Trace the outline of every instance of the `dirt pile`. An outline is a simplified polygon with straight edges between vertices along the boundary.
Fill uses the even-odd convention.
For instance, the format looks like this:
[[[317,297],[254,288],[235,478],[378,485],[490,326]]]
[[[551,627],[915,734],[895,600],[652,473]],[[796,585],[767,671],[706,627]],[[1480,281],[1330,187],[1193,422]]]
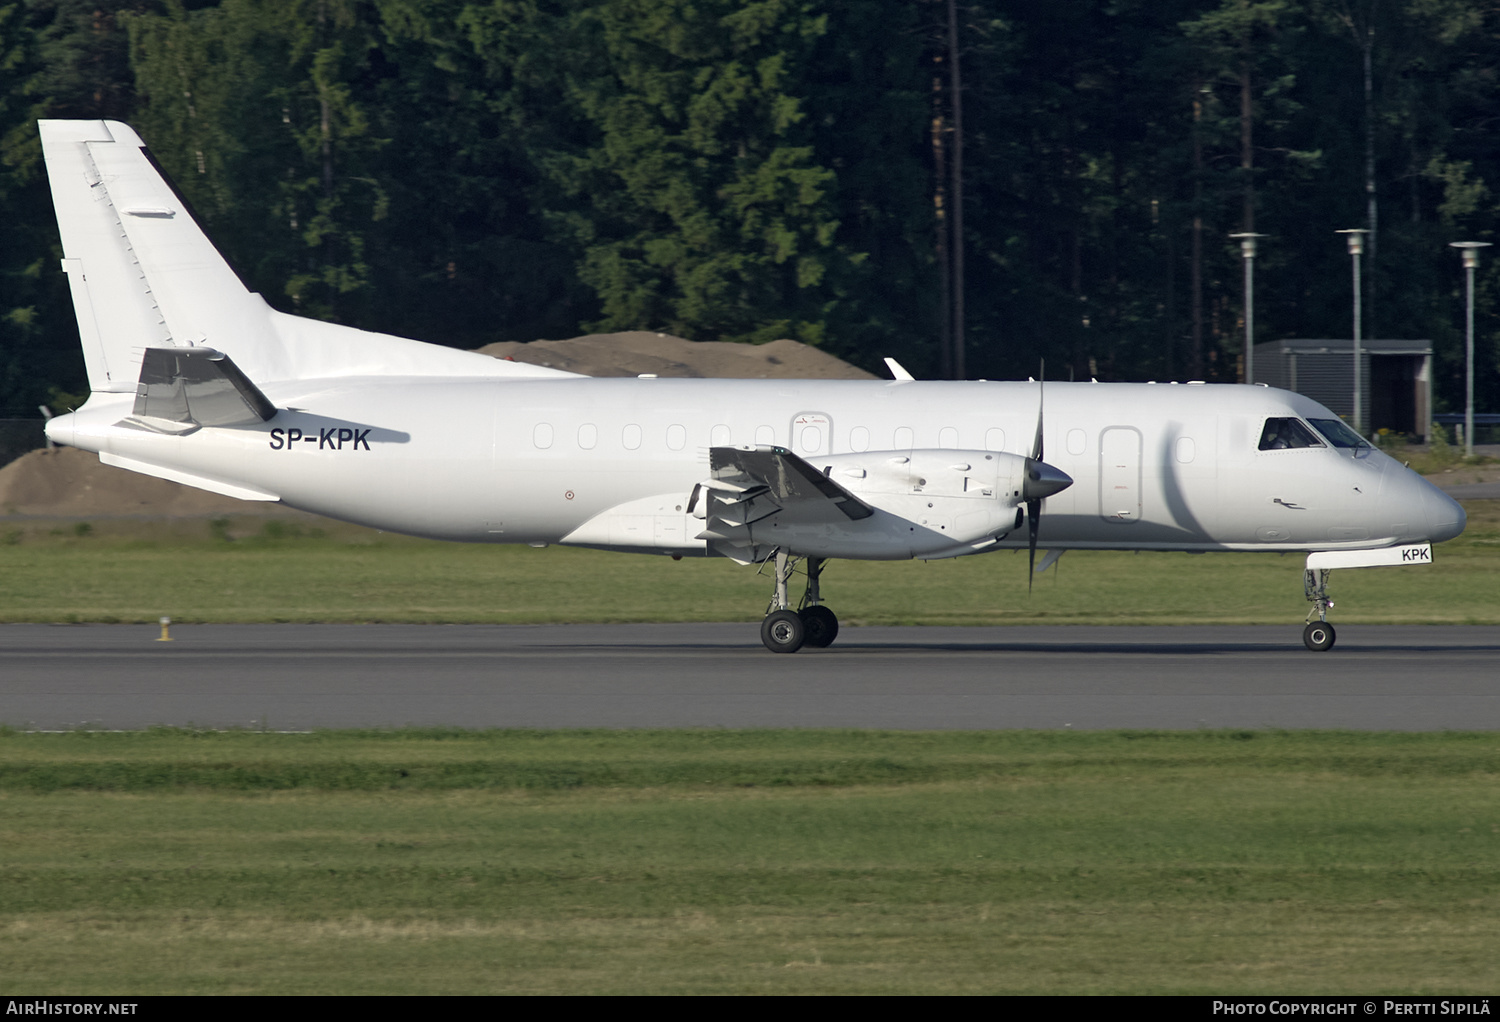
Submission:
[[[634,376],[647,373],[665,377],[843,379],[871,379],[871,375],[817,349],[788,339],[755,346],[721,342],[692,342],[665,334],[639,331],[528,343],[494,343],[478,350],[494,356],[596,376]],[[246,502],[100,464],[96,455],[67,447],[32,451],[0,469],[0,514],[46,517],[191,516],[276,513],[280,508],[261,502]]]
[[[645,331],[589,335],[567,340],[541,340],[528,343],[503,341],[477,349],[492,356],[599,377],[623,377],[651,374],[664,377],[761,379],[874,379],[870,374],[816,348],[786,339],[755,345],[726,342],[694,342],[670,335]]]

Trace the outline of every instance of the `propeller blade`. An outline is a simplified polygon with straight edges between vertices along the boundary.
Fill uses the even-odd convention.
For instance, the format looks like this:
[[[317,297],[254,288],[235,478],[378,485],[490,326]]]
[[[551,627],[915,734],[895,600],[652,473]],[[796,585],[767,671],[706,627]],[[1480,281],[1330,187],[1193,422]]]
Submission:
[[[1038,539],[1040,508],[1041,500],[1032,500],[1027,502],[1027,511],[1029,538],[1028,580],[1028,595],[1030,595],[1034,582],[1035,562]]]
[[[1037,425],[1031,457],[1035,461],[1043,461],[1043,408],[1044,390],[1045,360],[1043,359],[1040,366],[1038,381],[1038,416]]]
[[[1034,584],[1035,561],[1038,538],[1041,498],[1070,484],[1072,480],[1043,463],[1043,428],[1045,360],[1041,359],[1038,379],[1038,420],[1031,457],[1025,465],[1025,480],[1023,484],[1023,494],[1026,498],[1029,540],[1028,579],[1028,596]],[[1046,486],[1054,481],[1050,478],[1042,486],[1044,469],[1061,476],[1068,481],[1050,490]]]

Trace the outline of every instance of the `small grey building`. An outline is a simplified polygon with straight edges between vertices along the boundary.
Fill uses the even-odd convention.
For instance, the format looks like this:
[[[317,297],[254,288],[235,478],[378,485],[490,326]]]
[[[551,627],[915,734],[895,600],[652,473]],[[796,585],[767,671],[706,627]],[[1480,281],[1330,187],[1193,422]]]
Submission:
[[[1432,346],[1429,340],[1371,340],[1362,341],[1363,418],[1366,434],[1382,428],[1424,438],[1431,422]],[[1353,399],[1352,339],[1285,339],[1255,345],[1254,382],[1289,390],[1312,398],[1352,423]]]

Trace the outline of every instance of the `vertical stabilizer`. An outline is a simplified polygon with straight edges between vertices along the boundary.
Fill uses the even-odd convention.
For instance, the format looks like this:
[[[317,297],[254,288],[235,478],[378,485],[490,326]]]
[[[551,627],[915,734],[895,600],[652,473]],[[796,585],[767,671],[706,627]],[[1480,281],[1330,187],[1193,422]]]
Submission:
[[[206,235],[132,128],[115,121],[39,121],[42,142],[91,389],[96,392],[134,393],[141,382],[143,354],[149,349],[206,347],[228,355],[247,378],[260,382],[361,375],[566,376],[570,374],[276,312],[247,288]]]
[[[64,250],[63,267],[69,278],[92,391],[132,392],[139,374],[140,354],[146,347],[172,344],[170,331],[125,228],[122,210],[112,201],[104,177],[111,171],[101,171],[93,150],[118,146],[108,124],[102,121],[42,121],[41,134]]]
[[[136,132],[117,121],[40,121],[39,126],[64,252],[63,267],[68,274],[91,386],[94,391],[134,392],[138,379],[145,348],[196,345],[218,335],[230,340],[245,329],[247,317],[264,320],[264,305],[255,300],[207,238],[149,156]]]

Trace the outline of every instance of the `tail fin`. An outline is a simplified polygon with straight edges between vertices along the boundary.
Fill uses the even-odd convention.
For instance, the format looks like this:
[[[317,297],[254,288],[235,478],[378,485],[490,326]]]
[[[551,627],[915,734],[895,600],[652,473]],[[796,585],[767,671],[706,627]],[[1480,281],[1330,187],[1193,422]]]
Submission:
[[[568,377],[574,374],[284,314],[271,309],[260,295],[250,292],[196,222],[186,204],[130,127],[115,121],[42,120],[39,126],[91,389],[96,392],[133,393],[142,382],[142,362],[148,349],[205,346],[228,355],[246,376],[260,382],[357,376],[447,376]]]
[[[149,156],[136,132],[121,123],[98,121],[41,121],[39,125],[64,252],[63,265],[69,280],[92,391],[135,392],[145,349],[189,345],[242,329],[247,314],[258,303],[207,238]]]

